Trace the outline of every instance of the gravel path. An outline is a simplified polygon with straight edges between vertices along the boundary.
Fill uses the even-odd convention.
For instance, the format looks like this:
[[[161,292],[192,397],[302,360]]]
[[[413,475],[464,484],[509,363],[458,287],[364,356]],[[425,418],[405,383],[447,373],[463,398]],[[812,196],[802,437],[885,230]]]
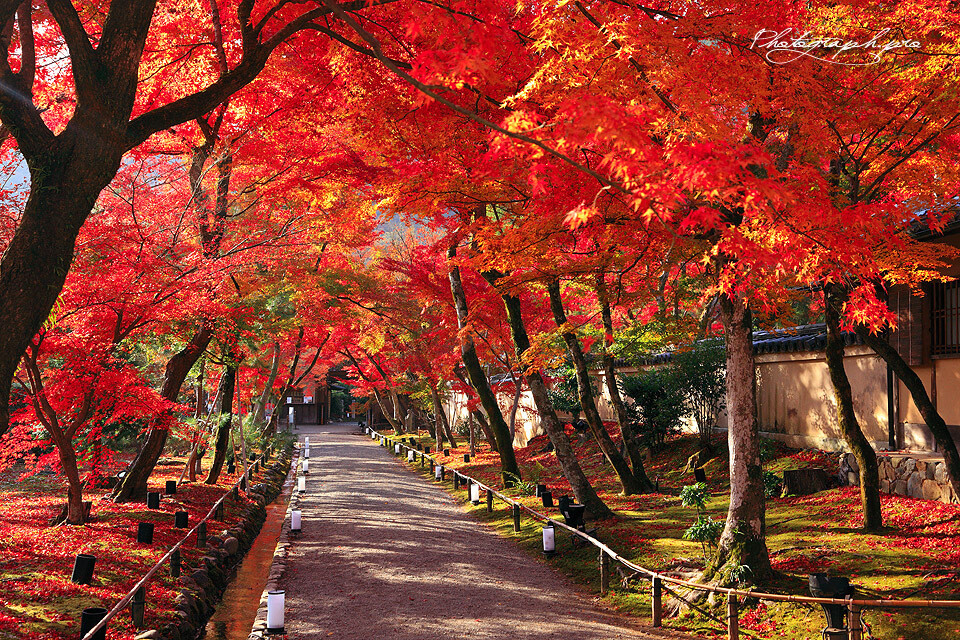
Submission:
[[[469,516],[446,493],[404,468],[400,461],[367,437],[358,436],[355,423],[300,429],[300,436],[309,435],[311,456],[306,495],[301,498],[303,534],[292,543],[282,586],[286,591],[286,630],[290,639],[424,640],[446,638],[574,639],[585,640],[680,638],[678,634],[655,629],[639,630],[635,622],[599,611],[586,595],[568,584],[559,574]]]

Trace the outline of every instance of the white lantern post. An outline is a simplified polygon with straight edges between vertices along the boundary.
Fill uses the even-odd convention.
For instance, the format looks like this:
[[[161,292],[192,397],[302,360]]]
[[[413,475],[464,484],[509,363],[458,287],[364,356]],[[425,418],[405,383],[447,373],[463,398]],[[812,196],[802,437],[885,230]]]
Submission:
[[[302,513],[300,509],[296,509],[291,511],[291,533],[300,533],[302,525]]]
[[[298,490],[300,493],[304,493],[306,489],[306,480],[305,476],[299,476],[298,479]]]
[[[478,505],[480,501],[480,485],[473,481],[470,486],[470,499],[473,505]]]
[[[442,476],[443,472],[443,466],[441,465],[436,465],[435,468],[435,478],[436,480],[440,480]]]
[[[555,545],[555,529],[552,522],[548,521],[548,523],[543,527],[542,531],[543,553],[548,557],[553,556],[556,550]]]
[[[267,604],[267,634],[284,634],[284,608],[285,592],[281,590],[268,591]]]
[[[309,461],[307,460],[303,460],[301,464],[302,466],[302,473],[305,475],[309,474]]]

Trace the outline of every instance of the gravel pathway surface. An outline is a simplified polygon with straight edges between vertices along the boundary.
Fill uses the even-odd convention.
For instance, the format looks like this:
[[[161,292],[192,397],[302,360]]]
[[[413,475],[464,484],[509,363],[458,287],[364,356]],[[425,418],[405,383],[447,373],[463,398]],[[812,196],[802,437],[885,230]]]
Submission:
[[[689,636],[652,628],[641,630],[633,620],[601,612],[587,595],[570,584],[559,574],[464,512],[448,494],[417,476],[373,440],[359,436],[353,423],[300,429],[299,434],[310,436],[310,467],[306,494],[301,499],[303,534],[292,542],[282,586],[286,591],[286,631],[291,639],[421,640],[455,638],[567,639],[586,640],[677,638]]]

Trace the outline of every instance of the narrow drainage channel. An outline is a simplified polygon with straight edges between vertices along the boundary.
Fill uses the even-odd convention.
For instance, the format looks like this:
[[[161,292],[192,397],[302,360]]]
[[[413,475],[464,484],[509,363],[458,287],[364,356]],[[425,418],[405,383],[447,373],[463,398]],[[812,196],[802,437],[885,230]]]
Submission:
[[[294,484],[288,480],[284,485],[282,492],[273,502],[266,506],[266,520],[243,561],[237,570],[234,578],[227,587],[216,609],[198,640],[245,640],[249,637],[258,609],[263,590],[268,578],[292,489]]]

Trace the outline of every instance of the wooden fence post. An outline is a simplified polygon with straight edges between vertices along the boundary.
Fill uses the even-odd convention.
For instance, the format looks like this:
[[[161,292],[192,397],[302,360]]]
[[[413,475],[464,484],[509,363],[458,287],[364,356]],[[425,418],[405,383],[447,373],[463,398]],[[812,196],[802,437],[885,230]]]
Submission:
[[[728,596],[727,606],[728,620],[728,634],[729,640],[739,640],[738,600],[737,595],[733,593],[729,593]]]
[[[657,574],[652,579],[652,626],[656,628],[662,626],[662,586],[660,577]]]
[[[492,489],[487,489],[486,494],[487,512],[489,513],[493,512],[493,497],[494,497]]]
[[[520,524],[520,508],[519,504],[513,504],[512,511],[513,509],[513,524],[514,532],[520,532],[521,529]]]
[[[197,545],[200,549],[206,545],[207,537],[207,527],[206,522],[202,522],[198,524],[197,533]]]
[[[453,471],[453,486],[454,490],[460,489],[459,488],[459,474],[455,471]]]
[[[610,567],[609,556],[601,549],[599,553],[600,590],[601,595],[608,592],[610,587]]]
[[[848,618],[849,640],[862,640],[862,628],[860,618],[861,608],[858,606],[851,603],[848,607]]]
[[[145,609],[145,587],[141,586],[135,593],[130,603],[130,611],[133,624],[136,629],[142,629]]]
[[[175,578],[181,576],[181,553],[179,547],[173,551],[170,557],[170,572],[171,576]]]

